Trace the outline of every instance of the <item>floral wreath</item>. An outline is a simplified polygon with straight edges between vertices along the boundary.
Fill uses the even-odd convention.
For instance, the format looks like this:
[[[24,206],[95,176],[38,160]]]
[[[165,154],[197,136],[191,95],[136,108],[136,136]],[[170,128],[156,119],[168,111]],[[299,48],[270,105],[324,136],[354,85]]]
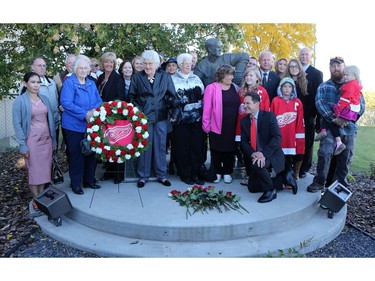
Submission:
[[[94,112],[87,125],[86,132],[88,142],[89,141],[92,151],[96,153],[96,157],[105,162],[123,163],[127,160],[138,157],[146,150],[148,143],[147,139],[149,138],[147,116],[131,103],[123,101],[111,101],[103,102]]]

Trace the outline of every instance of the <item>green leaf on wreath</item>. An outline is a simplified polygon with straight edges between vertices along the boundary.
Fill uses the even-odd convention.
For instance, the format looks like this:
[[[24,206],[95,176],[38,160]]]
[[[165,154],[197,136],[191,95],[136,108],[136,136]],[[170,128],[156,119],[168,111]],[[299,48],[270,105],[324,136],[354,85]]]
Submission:
[[[106,122],[109,124],[115,124],[115,118],[111,117],[113,116],[107,115],[106,118]]]

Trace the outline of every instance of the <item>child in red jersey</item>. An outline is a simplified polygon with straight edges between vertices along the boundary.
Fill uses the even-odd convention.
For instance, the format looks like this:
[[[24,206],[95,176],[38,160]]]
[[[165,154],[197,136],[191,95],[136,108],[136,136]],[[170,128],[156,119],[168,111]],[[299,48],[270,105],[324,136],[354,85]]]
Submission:
[[[295,84],[293,79],[289,77],[285,77],[280,82],[277,92],[278,96],[273,99],[271,105],[271,110],[276,116],[282,137],[280,146],[285,154],[285,161],[284,184],[285,188],[292,188],[295,195],[297,191],[297,184],[294,179],[293,166],[296,161],[302,160],[305,148],[305,130],[303,118],[304,115],[302,102],[300,100],[297,96]]]

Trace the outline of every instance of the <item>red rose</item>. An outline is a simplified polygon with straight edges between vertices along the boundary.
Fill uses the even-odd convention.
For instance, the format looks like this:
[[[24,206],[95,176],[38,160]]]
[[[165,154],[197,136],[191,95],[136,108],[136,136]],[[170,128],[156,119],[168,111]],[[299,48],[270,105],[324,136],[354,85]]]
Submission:
[[[123,108],[119,108],[117,109],[118,113],[118,114],[122,114],[123,112]]]
[[[88,123],[87,126],[87,128],[92,128],[93,125],[90,123]]]
[[[94,131],[91,135],[91,139],[93,139],[93,140],[99,135],[95,132]]]
[[[229,190],[226,194],[226,196],[232,196],[232,192],[229,192]]]
[[[181,192],[176,190],[172,190],[171,193],[173,195],[180,194]]]
[[[142,134],[138,133],[137,132],[135,136],[136,138],[137,139],[142,139]]]
[[[147,140],[143,139],[142,142],[141,142],[143,146],[146,146],[147,144]]]
[[[143,130],[148,130],[148,124],[144,124],[142,127]]]
[[[107,114],[109,114],[109,116],[112,112],[110,108],[108,107],[105,108]]]
[[[128,115],[129,117],[133,117],[134,116],[134,112],[132,108],[131,110],[128,111]]]
[[[113,101],[112,104],[112,106],[117,107],[117,101]]]
[[[139,121],[135,121],[134,123],[134,127],[142,126],[141,125],[141,123]]]
[[[136,151],[133,149],[132,148],[129,152],[130,155],[134,155]]]
[[[101,125],[102,123],[101,119],[100,118],[96,118],[98,119],[95,119],[94,123],[97,125]]]

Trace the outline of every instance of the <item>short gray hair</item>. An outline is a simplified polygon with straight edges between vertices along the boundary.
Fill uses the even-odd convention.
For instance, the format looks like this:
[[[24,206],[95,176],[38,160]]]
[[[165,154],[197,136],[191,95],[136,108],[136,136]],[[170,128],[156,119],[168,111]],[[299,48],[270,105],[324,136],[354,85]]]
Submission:
[[[77,68],[79,63],[83,61],[84,62],[86,63],[88,71],[89,70],[92,68],[90,66],[91,62],[89,58],[87,56],[83,55],[77,55],[75,61],[74,60],[73,70],[74,74]]]
[[[182,64],[185,60],[188,60],[191,64],[192,62],[192,55],[191,55],[187,53],[184,53],[180,54],[177,58],[177,64],[178,66]]]
[[[160,65],[160,59],[159,55],[156,51],[152,50],[146,50],[142,53],[141,58],[143,64],[145,60],[149,60],[153,61],[156,65],[158,68]]]

